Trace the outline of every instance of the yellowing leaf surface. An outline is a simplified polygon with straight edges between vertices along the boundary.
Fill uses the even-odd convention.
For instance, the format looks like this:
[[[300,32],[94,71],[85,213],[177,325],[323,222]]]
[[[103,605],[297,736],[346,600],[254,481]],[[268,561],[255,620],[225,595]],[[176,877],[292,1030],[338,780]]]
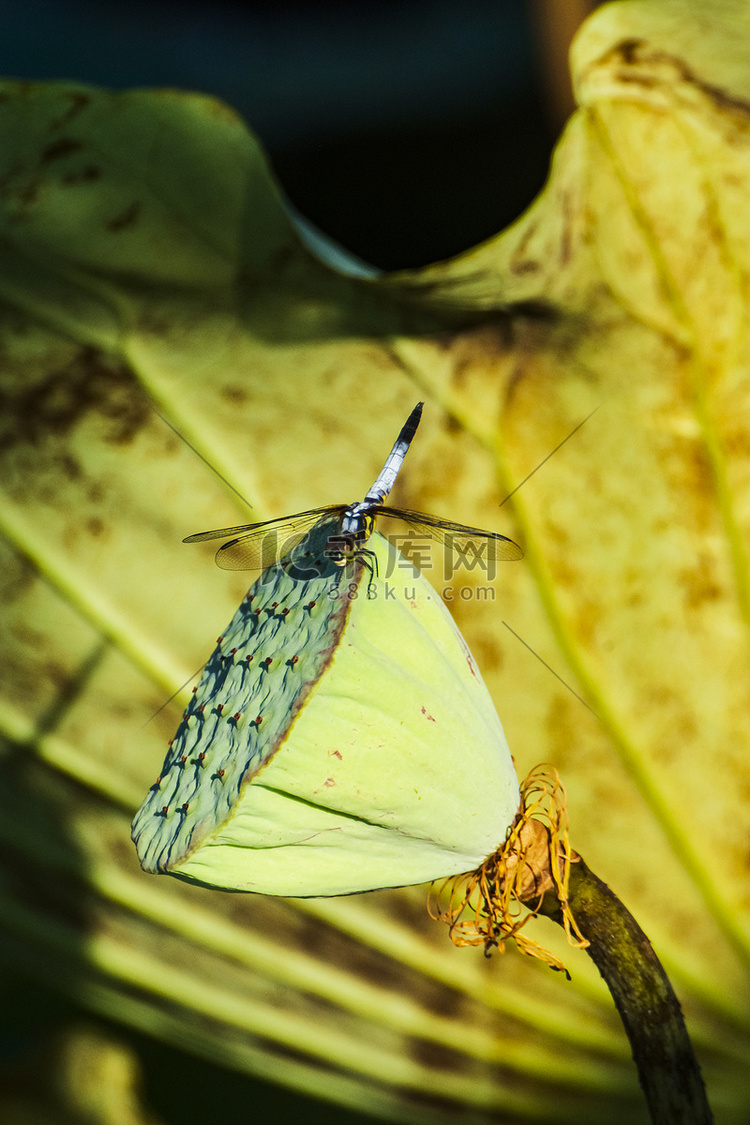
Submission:
[[[96,1009],[223,1062],[397,1121],[644,1121],[634,1070],[610,1001],[582,954],[567,955],[572,984],[511,954],[502,960],[455,949],[427,917],[421,890],[295,903],[222,895],[143,876],[128,841],[128,826],[178,721],[179,703],[142,725],[207,656],[252,578],[216,570],[208,550],[180,546],[185,534],[361,497],[415,401],[428,405],[393,502],[506,533],[524,543],[526,562],[503,565],[492,584],[476,570],[444,580],[438,567],[427,574],[446,598],[494,696],[520,775],[542,759],[556,764],[568,789],[573,844],[634,911],[668,967],[689,1019],[718,1123],[748,1120],[750,745],[750,357],[747,346],[750,257],[750,20],[744,3],[631,0],[601,8],[580,33],[572,57],[579,107],[560,141],[545,191],[512,228],[457,260],[364,282],[337,274],[303,248],[254,138],[228,108],[196,95],[6,83],[0,105],[2,453],[3,685],[0,724],[6,743],[0,829],[8,862],[0,883],[2,956]],[[254,504],[251,516],[163,420],[167,419]],[[541,920],[533,933],[548,946],[559,940]]]

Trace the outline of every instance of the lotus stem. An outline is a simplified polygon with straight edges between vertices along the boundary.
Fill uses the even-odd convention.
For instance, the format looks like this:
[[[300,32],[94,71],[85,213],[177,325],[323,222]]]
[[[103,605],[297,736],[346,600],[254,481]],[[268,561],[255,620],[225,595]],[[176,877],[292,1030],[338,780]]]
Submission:
[[[665,971],[649,940],[632,915],[607,885],[592,872],[581,858],[572,852],[566,906],[570,910],[580,933],[588,942],[586,949],[610,990],[628,1037],[640,1080],[654,1125],[710,1125],[713,1120],[700,1070],[686,1027],[680,1005]],[[544,895],[540,906],[538,895],[525,904],[564,927],[565,911],[553,886]]]

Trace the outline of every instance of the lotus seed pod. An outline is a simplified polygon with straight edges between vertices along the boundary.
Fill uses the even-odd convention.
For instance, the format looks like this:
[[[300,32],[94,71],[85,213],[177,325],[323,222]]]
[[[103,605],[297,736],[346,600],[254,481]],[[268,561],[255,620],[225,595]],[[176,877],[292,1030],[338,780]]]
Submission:
[[[314,574],[300,579],[285,562],[267,569],[254,584],[211,656],[166,757],[161,774],[133,821],[133,836],[143,868],[223,889],[289,896],[327,896],[423,882],[476,868],[502,842],[521,802],[518,785],[502,726],[473,658],[437,593],[383,537],[374,533],[367,545],[377,561],[377,574],[362,564],[353,574],[323,558],[330,525],[312,530],[306,543],[316,562]]]

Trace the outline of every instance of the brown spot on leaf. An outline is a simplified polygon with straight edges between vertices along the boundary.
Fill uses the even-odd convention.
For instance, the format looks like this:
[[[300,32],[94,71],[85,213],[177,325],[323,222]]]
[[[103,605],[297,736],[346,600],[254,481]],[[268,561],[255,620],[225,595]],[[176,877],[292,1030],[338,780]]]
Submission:
[[[80,463],[70,452],[66,451],[59,454],[55,459],[55,463],[56,467],[63,476],[71,481],[77,481],[82,479],[84,474]]]
[[[459,1074],[464,1073],[473,1066],[473,1061],[465,1054],[454,1048],[448,1047],[442,1044],[419,1038],[406,1039],[404,1046],[412,1057],[420,1066],[428,1069]]]
[[[31,180],[19,193],[18,198],[22,208],[31,206],[35,202],[39,192],[41,184],[38,180]]]
[[[484,675],[503,668],[503,658],[501,648],[497,639],[493,634],[483,632],[477,629],[473,640],[473,648],[477,663],[482,668]],[[475,676],[475,671],[470,664],[471,673]]]
[[[49,143],[43,150],[41,156],[41,165],[46,165],[80,151],[83,147],[82,142],[66,137],[61,138]]]
[[[229,385],[222,388],[221,393],[222,397],[231,403],[237,405],[242,405],[246,402],[248,397],[247,393],[243,388],[233,385]]]
[[[634,39],[623,40],[619,42],[613,50],[620,55],[622,61],[628,65],[632,65],[639,61],[640,52],[646,45],[646,40],[639,38],[632,38]]]
[[[541,269],[541,265],[539,262],[532,259],[522,259],[513,262],[512,266],[514,273],[521,275],[535,273]]]
[[[69,186],[81,183],[87,183],[95,181],[101,178],[102,174],[101,170],[93,165],[87,165],[77,171],[69,173],[62,178],[62,183]]]
[[[140,201],[134,201],[118,215],[108,221],[105,225],[105,229],[111,232],[117,232],[133,225],[136,221],[140,213],[142,205]]]
[[[651,49],[647,40],[633,38],[624,40],[616,44],[598,60],[597,65],[620,62],[623,68],[616,72],[618,80],[624,83],[639,84],[648,89],[661,85],[674,88],[681,82],[691,85],[702,93],[716,108],[746,117],[750,114],[750,104],[745,100],[731,95],[723,88],[704,81],[680,58],[660,49]],[[639,73],[635,67],[643,67]]]
[[[686,609],[693,610],[701,608],[706,602],[717,601],[723,596],[723,590],[713,576],[711,566],[706,558],[700,558],[696,566],[683,569],[678,576],[684,592],[684,603]]]
[[[129,369],[97,349],[86,346],[62,369],[42,372],[35,382],[29,380],[14,392],[0,389],[0,451],[21,444],[41,445],[50,435],[65,436],[87,415],[96,415],[107,423],[103,437],[103,441],[117,445],[127,444],[147,422],[151,412],[148,398],[132,378]],[[67,467],[75,472],[73,464]]]
[[[61,100],[69,102],[68,108],[56,119],[51,122],[51,129],[54,130],[61,128],[66,125],[89,105],[91,101],[91,94],[81,91],[72,90],[64,93]]]
[[[560,203],[563,220],[560,239],[559,258],[560,266],[563,267],[568,265],[572,257],[573,233],[575,225],[575,216],[568,191],[561,193]]]
[[[492,365],[496,363],[498,356],[506,353],[512,342],[509,322],[503,321],[493,324],[486,324],[463,333],[457,343],[456,367],[469,365]]]
[[[536,233],[537,225],[535,222],[530,222],[527,226],[519,243],[512,255],[509,265],[512,272],[516,274],[522,275],[527,273],[536,272],[541,268],[541,264],[527,256],[527,249],[530,242]]]

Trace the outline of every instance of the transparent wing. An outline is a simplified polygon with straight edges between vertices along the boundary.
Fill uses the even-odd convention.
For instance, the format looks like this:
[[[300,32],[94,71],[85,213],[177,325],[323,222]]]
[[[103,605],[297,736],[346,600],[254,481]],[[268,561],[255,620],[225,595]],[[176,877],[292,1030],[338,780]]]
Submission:
[[[424,513],[392,507],[379,506],[372,511],[378,517],[398,519],[404,522],[412,528],[442,543],[457,555],[466,559],[480,557],[488,562],[511,561],[523,558],[523,550],[512,540],[500,534],[460,524]]]
[[[184,543],[194,543],[236,536],[219,548],[215,556],[216,564],[224,570],[264,570],[295,549],[314,526],[325,519],[334,523],[342,518],[346,505],[320,507],[290,516],[264,522],[197,533],[184,539]]]

